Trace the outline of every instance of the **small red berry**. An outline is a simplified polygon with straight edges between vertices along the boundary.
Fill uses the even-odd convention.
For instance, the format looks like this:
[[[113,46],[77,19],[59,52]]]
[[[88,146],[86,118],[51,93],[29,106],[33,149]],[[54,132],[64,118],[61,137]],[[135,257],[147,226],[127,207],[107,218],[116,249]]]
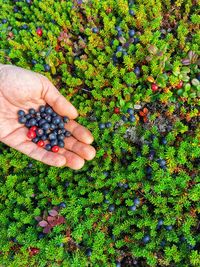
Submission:
[[[154,83],[152,83],[151,87],[152,91],[157,91],[158,89],[158,85]]]
[[[53,151],[51,152],[55,152],[55,153],[59,151],[59,147],[57,146],[53,146],[51,150]]]
[[[35,126],[33,126],[29,129],[32,131],[36,131],[37,127]]]
[[[43,147],[45,144],[43,140],[39,140],[37,143],[37,144],[39,147]]]
[[[36,32],[38,36],[40,36],[41,37],[43,33],[43,32],[41,28],[37,28]]]
[[[183,85],[183,81],[180,81],[178,85],[176,87],[177,89],[181,89]]]
[[[117,114],[119,114],[120,113],[120,109],[117,107],[114,108],[114,113]]]
[[[38,254],[40,250],[37,248],[30,248],[29,255],[32,256]]]
[[[30,139],[32,139],[36,137],[36,132],[32,130],[29,130],[27,134],[27,137]]]

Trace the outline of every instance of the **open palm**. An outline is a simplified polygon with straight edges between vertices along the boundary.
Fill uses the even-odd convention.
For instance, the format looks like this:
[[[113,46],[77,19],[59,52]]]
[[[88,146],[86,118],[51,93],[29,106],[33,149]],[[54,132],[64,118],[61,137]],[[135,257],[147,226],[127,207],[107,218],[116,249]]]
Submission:
[[[93,137],[89,130],[88,130],[73,120],[78,116],[77,111],[73,105],[65,99],[48,79],[44,76],[37,73],[14,66],[0,64],[0,141],[16,149],[29,156],[46,164],[59,167],[62,166],[67,166],[73,169],[79,169],[83,167],[85,160],[90,160],[94,158],[95,154],[95,149],[90,145],[93,141]],[[71,132],[72,136],[65,139],[65,147],[60,149],[58,153],[49,152],[43,148],[38,147],[37,145],[28,139],[27,135],[28,129],[18,122],[18,117],[17,112],[20,108],[26,112],[31,108],[35,108],[37,110],[39,106],[49,104],[60,116],[68,116],[71,120],[66,124],[65,128]]]

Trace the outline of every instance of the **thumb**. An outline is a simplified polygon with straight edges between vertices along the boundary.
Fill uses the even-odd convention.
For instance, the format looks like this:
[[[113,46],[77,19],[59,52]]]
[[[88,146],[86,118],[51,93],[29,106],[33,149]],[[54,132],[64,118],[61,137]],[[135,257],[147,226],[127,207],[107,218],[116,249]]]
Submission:
[[[75,119],[78,115],[78,112],[76,108],[67,100],[66,99],[50,81],[45,77],[45,79],[42,79],[43,84],[43,88],[42,97],[46,103],[50,105],[60,116],[67,116],[71,119]]]

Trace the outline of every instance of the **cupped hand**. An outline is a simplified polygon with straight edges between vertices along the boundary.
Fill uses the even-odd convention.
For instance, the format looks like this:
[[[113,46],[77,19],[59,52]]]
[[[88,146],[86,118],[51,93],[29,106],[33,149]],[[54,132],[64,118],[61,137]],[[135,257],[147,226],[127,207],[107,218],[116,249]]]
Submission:
[[[93,137],[89,130],[79,124],[74,120],[78,115],[76,108],[62,96],[50,81],[44,76],[34,72],[10,65],[4,65],[0,64],[0,141],[11,147],[27,155],[32,158],[40,161],[46,164],[59,167],[63,166],[67,166],[73,169],[78,169],[82,168],[86,160],[92,160],[95,156],[95,149],[90,145],[93,141]],[[20,108],[26,112],[31,108],[35,108],[36,110],[42,105],[46,105],[46,104],[50,105],[60,116],[68,116],[71,120],[66,124],[65,128],[71,132],[72,136],[65,139],[65,147],[60,149],[57,154],[39,147],[28,138],[27,135],[28,129],[23,125],[18,122],[18,117],[17,112]]]

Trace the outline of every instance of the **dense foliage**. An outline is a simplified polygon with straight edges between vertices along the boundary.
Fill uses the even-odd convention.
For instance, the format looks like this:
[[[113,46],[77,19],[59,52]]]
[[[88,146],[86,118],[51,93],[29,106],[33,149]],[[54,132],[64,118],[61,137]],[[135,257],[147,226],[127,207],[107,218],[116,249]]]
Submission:
[[[127,266],[200,266],[200,176],[198,170],[200,161],[199,132],[199,108],[200,86],[199,61],[198,57],[200,40],[199,29],[198,1],[140,0],[132,1],[118,0],[55,0],[0,0],[0,63],[12,64],[44,74],[55,84],[62,94],[76,106],[80,114],[78,121],[90,129],[95,137],[94,145],[97,150],[96,158],[79,171],[73,171],[67,168],[50,167],[30,159],[26,156],[0,143],[0,266],[75,266]]]

